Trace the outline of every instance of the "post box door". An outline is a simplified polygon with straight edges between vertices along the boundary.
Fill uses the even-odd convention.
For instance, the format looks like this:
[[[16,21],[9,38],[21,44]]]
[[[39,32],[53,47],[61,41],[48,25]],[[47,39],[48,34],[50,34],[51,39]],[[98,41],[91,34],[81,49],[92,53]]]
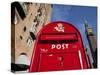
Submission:
[[[78,53],[76,52],[67,52],[65,53],[58,53],[60,54],[54,53],[49,53],[51,54],[47,53],[49,54],[44,53],[40,54],[40,60],[39,67],[38,71],[47,71],[60,70],[68,70],[77,69],[81,69],[81,65]]]
[[[53,71],[57,70],[61,70],[62,68],[62,54],[58,53],[60,54],[49,53],[51,54],[47,53],[49,54],[42,53],[40,56],[39,70],[40,71],[50,71],[51,69],[51,71],[55,70]]]

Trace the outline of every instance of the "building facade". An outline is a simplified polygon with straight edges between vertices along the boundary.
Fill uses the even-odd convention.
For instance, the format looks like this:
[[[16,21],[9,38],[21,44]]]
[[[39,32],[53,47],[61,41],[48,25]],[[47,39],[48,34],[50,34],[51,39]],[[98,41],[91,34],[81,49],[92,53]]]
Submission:
[[[12,42],[11,46],[12,50],[11,52],[12,64],[17,64],[18,67],[18,64],[30,65],[31,57],[34,50],[33,51],[35,41],[38,33],[42,28],[45,25],[50,22],[50,20],[52,8],[50,4],[41,4],[37,3],[25,2],[15,2],[11,4],[11,34],[12,32],[11,37],[11,42]]]
[[[93,68],[97,68],[97,41],[96,36],[93,31],[93,28],[89,26],[89,25],[86,20],[84,24],[85,26],[85,28],[86,34],[90,48],[91,53],[93,61],[92,66],[93,64]]]

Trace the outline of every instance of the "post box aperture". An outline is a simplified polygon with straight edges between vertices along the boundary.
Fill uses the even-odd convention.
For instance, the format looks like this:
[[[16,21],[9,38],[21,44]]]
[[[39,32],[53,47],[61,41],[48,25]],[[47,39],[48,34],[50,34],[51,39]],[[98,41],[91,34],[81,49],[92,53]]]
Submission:
[[[86,58],[85,51],[83,44],[82,38],[80,33],[77,28],[73,25],[69,23],[59,21],[57,22],[53,22],[48,24],[44,27],[41,30],[38,34],[38,37],[37,35],[35,46],[34,46],[32,58],[29,70],[29,72],[35,72],[48,71],[65,70],[82,69],[87,69],[88,67]]]
[[[50,34],[51,33],[47,34],[42,34],[40,37],[40,41],[77,41],[78,39],[77,38],[77,34],[73,33],[62,33],[58,34],[60,33]]]

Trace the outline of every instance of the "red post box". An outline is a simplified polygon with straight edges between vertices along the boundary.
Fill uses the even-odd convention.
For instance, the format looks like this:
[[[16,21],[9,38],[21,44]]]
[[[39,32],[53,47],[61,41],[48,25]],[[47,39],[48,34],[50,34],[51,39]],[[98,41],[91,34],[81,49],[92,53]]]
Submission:
[[[48,24],[44,27],[43,28],[38,34],[35,45],[32,58],[29,70],[29,72],[34,72],[49,71],[66,70],[83,69],[87,69],[88,67],[87,61],[86,59],[85,50],[83,44],[81,35],[77,28],[76,28],[71,24],[65,22],[61,22],[60,21],[56,22],[53,22]]]

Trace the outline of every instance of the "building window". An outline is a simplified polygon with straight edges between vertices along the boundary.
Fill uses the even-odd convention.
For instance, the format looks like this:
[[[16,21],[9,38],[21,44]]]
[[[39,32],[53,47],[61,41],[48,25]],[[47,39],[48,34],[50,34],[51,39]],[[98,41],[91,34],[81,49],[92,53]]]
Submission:
[[[33,32],[30,32],[30,35],[33,41],[36,39],[36,38]]]
[[[26,26],[24,26],[23,30],[25,33],[26,30]]]
[[[29,47],[33,46],[32,45],[32,38],[30,37],[29,36],[27,40],[26,40],[28,48]]]
[[[22,41],[23,37],[20,35],[21,36],[19,36]]]
[[[34,34],[36,31],[36,24],[38,23],[33,21],[32,24],[31,30]]]

